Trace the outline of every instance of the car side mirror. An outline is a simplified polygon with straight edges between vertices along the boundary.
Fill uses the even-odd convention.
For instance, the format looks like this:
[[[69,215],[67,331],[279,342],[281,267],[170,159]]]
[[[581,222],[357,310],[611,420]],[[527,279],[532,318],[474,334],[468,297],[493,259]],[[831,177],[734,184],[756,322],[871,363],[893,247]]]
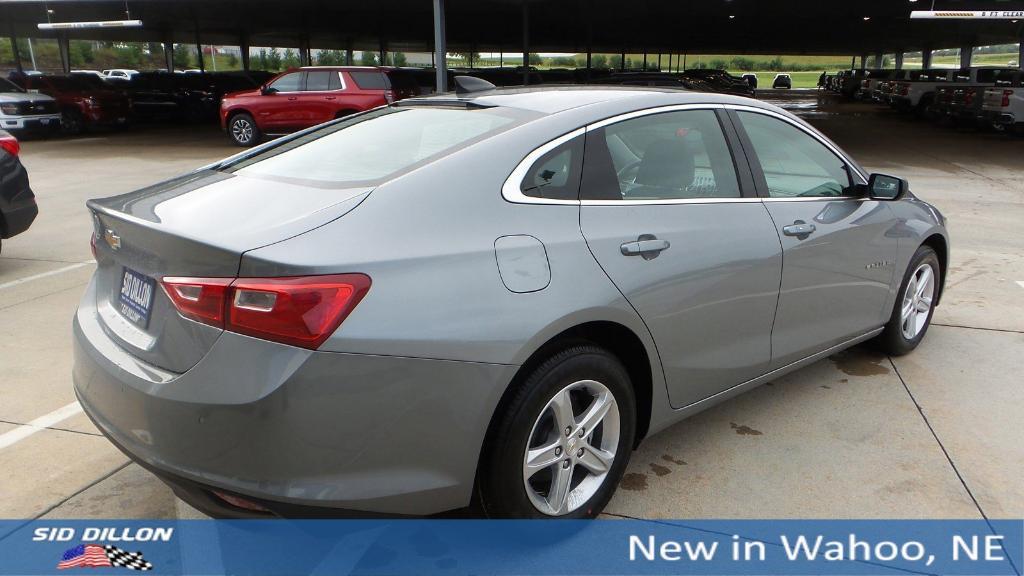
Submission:
[[[262,86],[260,90],[261,94],[265,96],[275,94],[279,91],[275,88],[270,86]]]
[[[888,175],[875,173],[870,175],[867,187],[867,194],[871,199],[880,200],[895,200],[900,198],[905,194],[908,189],[908,182],[904,179]]]

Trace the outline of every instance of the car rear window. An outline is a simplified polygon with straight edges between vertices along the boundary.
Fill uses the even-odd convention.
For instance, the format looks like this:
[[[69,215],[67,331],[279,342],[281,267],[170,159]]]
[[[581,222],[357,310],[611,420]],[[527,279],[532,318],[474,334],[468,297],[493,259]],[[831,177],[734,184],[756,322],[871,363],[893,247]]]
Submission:
[[[523,110],[504,108],[469,109],[433,107],[407,107],[403,108],[381,108],[327,125],[322,128],[299,135],[278,146],[228,165],[224,169],[237,174],[328,188],[357,184],[364,185],[378,183],[513,127],[537,115]]]
[[[389,88],[388,82],[384,75],[377,71],[354,71],[349,73],[353,80],[360,89],[369,90],[384,90]]]

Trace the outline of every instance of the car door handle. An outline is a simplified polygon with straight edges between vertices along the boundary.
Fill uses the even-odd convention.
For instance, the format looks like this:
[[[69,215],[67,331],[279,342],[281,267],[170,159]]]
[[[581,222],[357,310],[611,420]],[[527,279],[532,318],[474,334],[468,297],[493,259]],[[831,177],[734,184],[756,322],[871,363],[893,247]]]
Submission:
[[[328,100],[336,100],[336,97],[334,96],[326,96],[325,99]]]
[[[652,235],[641,235],[637,241],[624,243],[619,247],[623,256],[640,256],[647,260],[655,258],[663,251],[670,247],[670,243],[666,240],[660,240]]]
[[[297,100],[297,97],[293,96],[289,97],[288,98],[289,101],[293,101]]]
[[[788,236],[794,236],[801,239],[805,238],[816,231],[816,226],[813,224],[809,224],[801,220],[796,220],[794,224],[783,227],[783,233]]]

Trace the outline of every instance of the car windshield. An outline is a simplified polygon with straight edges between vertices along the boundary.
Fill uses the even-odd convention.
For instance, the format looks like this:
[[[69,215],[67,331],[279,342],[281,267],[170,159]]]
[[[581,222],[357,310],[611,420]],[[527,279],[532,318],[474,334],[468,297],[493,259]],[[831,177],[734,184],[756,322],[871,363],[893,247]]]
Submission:
[[[237,174],[321,187],[341,187],[347,184],[374,184],[439,158],[451,152],[506,130],[535,116],[528,111],[506,108],[471,108],[423,107],[381,108],[300,135],[278,146],[228,165],[224,168]]]
[[[24,90],[8,80],[0,78],[0,93],[20,93],[24,92]]]

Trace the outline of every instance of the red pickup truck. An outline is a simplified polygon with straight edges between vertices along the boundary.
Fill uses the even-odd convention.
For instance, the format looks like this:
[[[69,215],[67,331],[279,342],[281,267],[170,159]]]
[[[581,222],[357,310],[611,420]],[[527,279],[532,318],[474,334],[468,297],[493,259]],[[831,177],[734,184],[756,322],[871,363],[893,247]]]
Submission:
[[[271,79],[258,89],[231,93],[224,96],[220,110],[221,126],[236,145],[246,147],[256,145],[264,135],[283,134],[306,128],[347,115],[367,110],[418,94],[419,89],[414,76],[407,70],[385,67],[322,67],[318,66],[288,70]]]

